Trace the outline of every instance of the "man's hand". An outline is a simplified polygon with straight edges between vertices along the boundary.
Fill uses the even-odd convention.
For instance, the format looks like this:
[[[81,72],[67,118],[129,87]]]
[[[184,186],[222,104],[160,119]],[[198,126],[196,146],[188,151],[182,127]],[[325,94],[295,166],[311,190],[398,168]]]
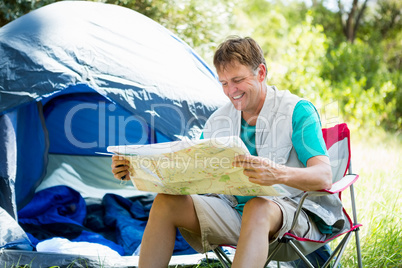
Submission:
[[[114,177],[119,180],[130,180],[129,172],[128,170],[129,166],[129,162],[128,160],[124,160],[121,156],[115,155],[113,156],[112,157],[112,166],[111,164],[113,175],[114,173]]]
[[[286,174],[286,167],[282,165],[277,164],[269,159],[250,155],[240,155],[235,157],[235,161],[233,162],[233,166],[238,167],[244,167],[244,175],[248,176],[250,182],[262,185],[269,186],[283,183],[283,179]]]
[[[307,167],[303,168],[289,167],[278,164],[266,158],[259,157],[248,155],[241,155],[236,157],[233,166],[238,167],[244,167],[244,174],[249,177],[249,181],[258,184],[268,186],[276,184],[283,184],[305,191],[312,191],[332,188],[331,187],[332,183],[332,171],[328,157],[322,155],[311,157],[307,162]]]

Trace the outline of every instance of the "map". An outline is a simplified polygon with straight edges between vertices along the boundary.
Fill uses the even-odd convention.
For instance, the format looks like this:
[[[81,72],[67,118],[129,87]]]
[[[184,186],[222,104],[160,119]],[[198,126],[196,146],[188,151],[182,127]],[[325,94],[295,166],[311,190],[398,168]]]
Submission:
[[[107,151],[117,154],[130,161],[130,166],[129,170],[131,179],[134,186],[139,190],[143,191],[178,195],[201,194],[211,193],[247,196],[271,196],[288,195],[287,191],[279,185],[269,186],[262,186],[249,182],[248,177],[243,174],[243,168],[231,166],[235,156],[249,153],[241,138],[234,136],[211,139],[195,140],[186,140],[144,145],[108,146]]]

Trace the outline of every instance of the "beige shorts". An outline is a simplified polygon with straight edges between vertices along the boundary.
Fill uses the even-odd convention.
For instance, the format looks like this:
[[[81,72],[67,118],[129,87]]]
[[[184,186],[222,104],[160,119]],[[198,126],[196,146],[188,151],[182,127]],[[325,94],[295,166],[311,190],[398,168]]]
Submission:
[[[201,253],[207,252],[213,249],[219,245],[236,245],[239,238],[241,223],[241,215],[226,201],[218,197],[201,195],[191,195],[199,221],[201,230],[201,236],[193,233],[183,228],[178,229],[187,242],[197,251]],[[270,244],[275,242],[279,238],[289,231],[291,226],[296,207],[292,201],[286,198],[279,198],[275,197],[270,200],[276,203],[281,208],[283,215],[283,223],[281,228],[271,241]],[[321,234],[316,226],[303,210],[300,215],[294,231],[295,235],[314,240],[321,240],[325,239],[325,235]]]

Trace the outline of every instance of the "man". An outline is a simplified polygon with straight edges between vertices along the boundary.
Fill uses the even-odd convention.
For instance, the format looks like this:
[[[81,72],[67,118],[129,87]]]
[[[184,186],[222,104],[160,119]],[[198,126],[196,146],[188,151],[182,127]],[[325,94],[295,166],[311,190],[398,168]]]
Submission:
[[[227,40],[220,45],[214,56],[214,64],[225,94],[231,102],[217,110],[208,120],[203,131],[203,138],[221,137],[235,135],[240,136],[250,151],[250,155],[236,156],[233,166],[244,168],[244,174],[249,177],[250,182],[262,185],[282,184],[292,195],[286,197],[254,197],[211,195],[183,195],[179,196],[160,194],[156,196],[144,234],[140,252],[139,267],[167,267],[173,251],[177,227],[189,244],[199,252],[206,252],[220,244],[236,244],[237,248],[232,267],[263,267],[268,254],[269,245],[290,229],[295,209],[295,204],[303,191],[326,189],[331,187],[332,175],[327,152],[322,136],[321,126],[317,112],[312,104],[286,91],[279,91],[274,87],[266,86],[267,68],[261,48],[252,38],[235,38]],[[316,240],[324,240],[327,234],[331,234],[333,226],[342,223],[341,207],[337,200],[325,201],[318,199],[308,200],[294,231],[298,236]],[[120,180],[124,175],[128,179],[127,163],[114,156],[112,165],[114,176]]]

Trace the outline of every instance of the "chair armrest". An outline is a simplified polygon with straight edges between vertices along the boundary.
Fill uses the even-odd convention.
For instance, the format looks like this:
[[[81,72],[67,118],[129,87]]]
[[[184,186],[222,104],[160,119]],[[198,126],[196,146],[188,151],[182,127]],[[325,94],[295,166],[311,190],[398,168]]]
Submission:
[[[309,191],[308,194],[310,196],[329,195],[341,192],[347,188],[355,182],[359,177],[359,175],[355,174],[348,174],[335,183],[333,183],[331,189],[326,189],[315,191]]]
[[[292,222],[291,228],[289,232],[291,233],[294,228],[298,218],[299,214],[302,209],[303,204],[305,200],[308,196],[319,196],[330,195],[341,192],[347,188],[351,185],[358,179],[359,175],[353,174],[348,174],[338,181],[332,185],[331,189],[327,190],[326,189],[317,191],[309,191],[304,193],[299,202]]]

